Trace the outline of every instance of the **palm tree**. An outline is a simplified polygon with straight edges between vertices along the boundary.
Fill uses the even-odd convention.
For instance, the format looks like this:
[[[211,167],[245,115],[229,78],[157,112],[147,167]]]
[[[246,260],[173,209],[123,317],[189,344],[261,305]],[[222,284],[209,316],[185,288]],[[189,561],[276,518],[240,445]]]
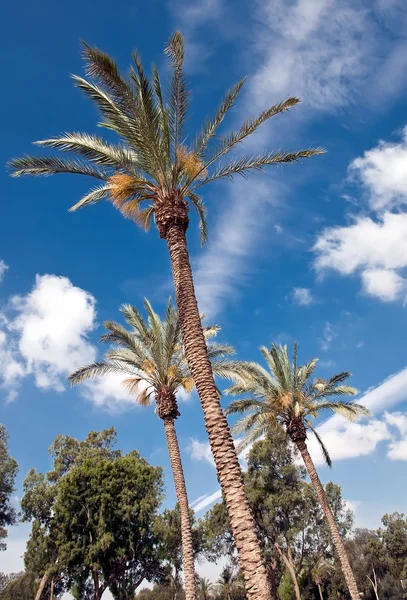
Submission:
[[[194,142],[187,146],[185,129],[190,97],[183,71],[184,47],[181,33],[175,32],[164,50],[171,61],[171,71],[168,95],[165,99],[157,68],[153,66],[151,79],[145,73],[139,56],[135,51],[128,78],[122,76],[115,61],[106,54],[85,44],[84,51],[87,79],[74,75],[74,82],[96,105],[101,115],[101,126],[115,132],[120,140],[118,144],[107,142],[98,136],[80,133],[70,133],[36,143],[41,146],[75,154],[76,158],[26,156],[10,161],[12,176],[74,173],[92,177],[102,182],[72,207],[71,211],[108,199],[125,216],[147,230],[154,218],[160,237],[166,240],[171,260],[178,309],[187,360],[202,404],[207,432],[219,479],[225,498],[247,588],[249,599],[269,599],[266,569],[263,564],[256,529],[243,486],[242,474],[226,418],[221,408],[203,333],[195,293],[186,237],[189,220],[189,206],[193,207],[199,215],[202,242],[207,237],[206,209],[198,191],[206,184],[272,166],[294,162],[324,152],[320,149],[269,152],[248,156],[239,156],[224,164],[223,158],[273,116],[286,111],[298,104],[299,99],[292,97],[265,110],[257,118],[245,120],[239,129],[221,137],[217,136],[218,129],[244,85],[244,78],[227,92],[214,117],[207,121]]]
[[[209,600],[213,597],[212,593],[214,589],[214,586],[209,579],[201,576],[197,575],[197,580],[198,596],[199,600]]]
[[[230,566],[226,566],[222,571],[216,586],[217,592],[222,598],[222,600],[233,600],[234,593],[238,590],[242,589],[242,585],[238,578],[235,574]]]
[[[351,374],[343,371],[327,380],[318,378],[310,383],[310,378],[316,367],[317,359],[313,358],[306,366],[297,366],[297,344],[294,345],[293,360],[290,362],[287,346],[277,346],[273,344],[269,350],[264,346],[260,348],[269,369],[268,371],[255,362],[231,362],[227,371],[234,384],[227,389],[225,393],[234,395],[249,394],[250,397],[233,401],[226,410],[227,415],[238,413],[249,412],[249,414],[240,419],[233,428],[234,433],[244,434],[243,440],[237,447],[238,452],[264,435],[270,435],[273,428],[279,424],[284,426],[287,434],[300,451],[312,483],[331,530],[332,538],[340,559],[342,568],[352,600],[360,600],[355,579],[335,520],[306,444],[308,430],[314,434],[322,450],[326,463],[332,465],[329,453],[313,424],[312,418],[316,419],[322,411],[328,410],[341,415],[352,421],[362,416],[370,416],[370,411],[359,404],[341,397],[357,394],[357,389],[344,384]]]
[[[166,309],[165,319],[161,320],[147,300],[143,301],[148,319],[147,323],[134,306],[124,305],[121,309],[130,330],[113,321],[105,321],[106,332],[100,341],[114,345],[106,353],[104,361],[91,364],[80,368],[69,377],[71,384],[75,385],[94,377],[104,376],[113,373],[123,374],[124,378],[122,383],[136,398],[137,403],[145,407],[155,400],[157,414],[164,424],[170,460],[181,517],[181,532],[186,594],[187,600],[196,600],[194,556],[191,525],[187,493],[180,452],[174,423],[179,414],[176,396],[180,389],[190,393],[194,385],[187,363],[182,343],[181,332],[178,314],[170,299]],[[223,363],[223,359],[234,352],[229,345],[211,342],[207,346],[208,353],[214,372]],[[206,339],[215,336],[220,327],[205,327],[204,334]]]

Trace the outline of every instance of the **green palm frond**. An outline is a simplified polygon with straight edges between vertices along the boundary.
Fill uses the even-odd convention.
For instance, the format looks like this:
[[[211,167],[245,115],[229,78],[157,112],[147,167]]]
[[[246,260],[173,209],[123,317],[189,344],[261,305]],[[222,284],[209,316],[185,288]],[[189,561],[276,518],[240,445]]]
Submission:
[[[208,230],[206,217],[207,215],[207,211],[205,206],[200,196],[193,192],[189,192],[189,198],[193,206],[197,212],[199,217],[199,224],[201,241],[201,245],[203,245],[207,242],[208,236]]]
[[[246,398],[233,401],[227,406],[225,410],[225,414],[227,415],[246,412],[255,410],[262,411],[268,407],[265,401],[254,398]]]
[[[161,143],[163,147],[165,156],[169,159],[168,169],[171,167],[170,161],[171,155],[170,123],[170,116],[168,107],[164,106],[163,93],[159,73],[157,68],[154,64],[152,68],[153,76],[153,87],[157,101],[158,118],[161,136]]]
[[[127,374],[128,372],[120,362],[108,362],[100,361],[84,366],[80,368],[70,375],[69,374],[68,379],[73,387],[74,386],[91,378],[102,377],[112,373],[116,374],[117,373]]]
[[[112,59],[109,55],[96,48],[93,48],[83,41],[84,49],[83,54],[86,66],[86,75],[91,78],[95,79],[108,88],[109,92],[114,98],[115,102],[119,105],[122,111],[128,114],[131,118],[138,113],[138,104],[134,96],[134,92],[129,81],[122,77],[118,68],[116,61]]]
[[[247,78],[245,77],[237,83],[231,90],[228,90],[214,118],[206,123],[203,131],[198,135],[195,146],[195,151],[198,156],[202,156],[202,155],[211,139],[215,134],[218,128],[221,124],[226,114],[233,105],[237,97]]]
[[[208,355],[211,361],[213,361],[226,358],[230,356],[235,354],[235,349],[231,345],[224,343],[216,343],[212,342],[208,344],[207,343]]]
[[[236,450],[238,454],[239,454],[249,447],[251,445],[261,439],[267,436],[270,432],[271,427],[272,423],[269,418],[264,415],[257,415],[257,422],[251,428],[243,437],[239,439],[236,445]],[[234,435],[238,435],[238,423],[236,426],[232,427],[232,431]]]
[[[292,152],[281,151],[265,153],[261,155],[244,157],[233,160],[227,164],[219,167],[213,172],[196,185],[194,189],[196,189],[211,182],[224,178],[232,179],[237,173],[247,179],[247,173],[254,170],[262,171],[267,166],[271,165],[275,166],[297,162],[303,158],[307,158],[315,155],[324,154],[325,150],[318,148],[313,149],[309,149]]]
[[[304,387],[316,368],[318,360],[317,358],[313,358],[310,362],[303,366],[298,367],[297,372],[297,379],[298,385],[300,389]]]
[[[111,191],[111,187],[108,183],[94,188],[77,202],[76,204],[69,208],[69,212],[74,212],[77,210],[98,202],[109,197]]]
[[[12,177],[19,177],[24,175],[39,176],[44,176],[58,174],[62,173],[79,174],[103,180],[108,180],[109,176],[106,172],[99,169],[88,163],[82,161],[70,159],[63,159],[56,157],[36,157],[27,155],[23,157],[12,159],[8,164]]]
[[[137,154],[134,150],[131,150],[122,145],[116,145],[106,142],[98,136],[77,132],[70,133],[68,132],[55,138],[34,142],[35,145],[57,149],[63,151],[76,153],[97,164],[107,167],[112,167],[122,169],[127,169],[129,173],[134,173],[137,166],[138,159]]]
[[[327,401],[318,403],[317,407],[318,411],[326,410],[330,410],[345,417],[350,421],[354,421],[364,416],[371,416],[370,410],[363,406],[359,404],[355,403],[351,401],[347,403],[343,402],[331,402]]]
[[[184,128],[186,120],[189,103],[189,91],[188,91],[185,77],[183,73],[184,53],[184,45],[181,33],[177,31],[170,39],[165,49],[165,53],[170,58],[172,70],[172,76],[170,82],[170,92],[169,96],[170,112],[170,125],[171,137],[174,149],[174,153],[179,148],[182,142]],[[176,162],[176,155],[173,160]]]
[[[317,440],[322,452],[325,461],[327,465],[331,468],[332,466],[332,461],[328,450],[323,442],[323,440],[315,429],[310,421],[306,420],[306,423],[308,428],[314,435]]]

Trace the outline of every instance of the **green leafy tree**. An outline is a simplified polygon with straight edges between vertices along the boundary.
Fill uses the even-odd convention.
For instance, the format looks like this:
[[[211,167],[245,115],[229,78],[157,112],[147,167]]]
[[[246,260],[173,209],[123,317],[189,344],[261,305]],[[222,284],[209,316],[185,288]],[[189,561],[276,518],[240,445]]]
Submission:
[[[35,594],[37,587],[37,583],[35,575],[29,572],[23,572],[21,573],[13,574],[7,577],[0,590],[0,600],[32,600]],[[58,598],[54,596],[55,600]]]
[[[309,382],[317,363],[315,358],[303,366],[297,366],[297,347],[295,343],[292,362],[289,357],[287,346],[277,346],[273,344],[270,349],[262,346],[261,351],[266,361],[269,371],[254,362],[230,363],[229,376],[235,383],[225,392],[234,395],[250,394],[250,397],[233,401],[226,410],[227,414],[248,413],[234,426],[234,432],[245,435],[238,451],[265,435],[271,435],[275,424],[282,424],[290,438],[299,450],[331,530],[332,538],[337,551],[352,600],[360,600],[355,578],[349,562],[344,544],[322,485],[307,447],[307,430],[313,432],[319,442],[327,464],[332,466],[328,451],[313,425],[312,419],[317,417],[322,411],[329,410],[352,420],[371,414],[366,408],[352,401],[344,400],[343,396],[353,395],[358,391],[344,383],[351,375],[347,372],[340,373],[326,380],[319,378]]]
[[[310,149],[293,152],[280,151],[248,156],[240,155],[225,164],[222,159],[273,116],[288,110],[300,101],[296,98],[290,98],[263,111],[257,118],[245,120],[238,130],[219,137],[218,130],[226,114],[233,105],[244,83],[244,78],[227,93],[214,117],[207,121],[193,143],[187,146],[185,140],[194,138],[185,131],[190,96],[183,70],[184,46],[181,34],[177,32],[171,37],[165,51],[170,60],[171,70],[168,96],[164,96],[159,74],[154,66],[151,80],[145,73],[139,56],[135,51],[129,77],[122,76],[114,60],[97,49],[85,45],[84,52],[88,80],[74,75],[74,82],[97,106],[101,115],[101,126],[117,134],[121,142],[115,145],[91,134],[71,133],[37,143],[43,146],[76,154],[74,159],[51,156],[42,157],[28,156],[10,161],[10,166],[14,176],[71,173],[86,175],[101,181],[100,185],[85,195],[71,210],[76,210],[108,198],[128,218],[147,230],[154,216],[160,237],[166,240],[170,256],[186,355],[205,415],[205,422],[219,478],[231,517],[231,524],[240,557],[249,597],[258,600],[269,598],[266,573],[263,565],[255,528],[243,487],[241,472],[231,434],[221,407],[208,355],[196,299],[186,236],[189,220],[189,206],[198,212],[202,239],[207,238],[206,210],[199,192],[205,184],[262,169],[270,165],[286,164],[321,153],[321,149]]]
[[[177,402],[177,393],[182,389],[189,393],[195,385],[189,370],[182,342],[181,329],[178,313],[169,299],[164,320],[161,320],[148,301],[143,302],[148,319],[147,323],[135,307],[126,305],[121,308],[130,329],[125,328],[117,322],[105,321],[106,334],[100,340],[114,345],[107,353],[103,362],[97,362],[78,369],[69,379],[73,385],[80,383],[92,377],[104,376],[110,373],[118,373],[123,375],[123,383],[134,396],[140,405],[145,406],[155,400],[157,414],[164,424],[166,439],[181,518],[182,549],[187,599],[196,597],[193,540],[187,492],[180,451],[175,426],[175,419],[180,415]],[[228,345],[211,342],[207,347],[213,370],[216,375],[218,366],[222,367],[225,357],[233,353],[233,349]],[[219,327],[205,327],[204,334],[206,339],[216,335]]]
[[[240,598],[244,598],[243,583],[230,564],[224,567],[216,584],[217,600],[240,600]]]
[[[11,499],[14,490],[15,478],[17,473],[18,467],[16,460],[9,455],[8,446],[8,434],[5,426],[0,425],[0,551],[5,550],[7,546],[3,541],[7,536],[7,531],[6,527],[15,524],[17,519],[16,511],[12,504]]]

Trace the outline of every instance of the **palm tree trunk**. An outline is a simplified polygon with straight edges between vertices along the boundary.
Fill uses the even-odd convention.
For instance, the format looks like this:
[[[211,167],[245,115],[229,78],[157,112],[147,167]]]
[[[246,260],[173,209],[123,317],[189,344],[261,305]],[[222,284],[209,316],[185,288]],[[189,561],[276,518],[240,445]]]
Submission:
[[[278,543],[276,541],[275,545],[282,559],[288,570],[291,577],[295,592],[296,600],[301,600],[300,590],[294,566],[291,560],[289,560],[281,549]]]
[[[204,337],[194,287],[192,273],[189,257],[184,226],[175,222],[170,225],[165,234],[170,254],[178,309],[186,357],[199,395],[204,414],[206,428],[217,471],[218,478],[225,498],[233,534],[238,552],[240,565],[243,574],[248,600],[270,600],[270,591],[266,570],[262,560],[260,545],[255,524],[244,489],[242,475],[233,440],[226,418],[222,410],[215,383]]]
[[[40,600],[42,596],[44,590],[49,578],[50,574],[50,570],[46,570],[40,582],[35,598],[35,600]]]
[[[318,590],[319,592],[320,600],[324,600],[322,590],[321,584],[319,583],[317,583]]]
[[[192,533],[188,499],[184,476],[180,452],[174,423],[174,419],[170,418],[163,418],[169,454],[177,498],[180,509],[182,550],[185,584],[186,600],[196,600],[196,585]]]
[[[54,600],[54,585],[55,581],[54,580],[54,576],[51,581],[50,599],[50,600]]]
[[[301,454],[308,472],[310,479],[318,498],[330,528],[333,541],[340,560],[341,566],[347,585],[352,600],[360,600],[356,582],[346,551],[343,541],[341,537],[333,514],[327,500],[326,495],[310,455],[305,440],[294,440]]]

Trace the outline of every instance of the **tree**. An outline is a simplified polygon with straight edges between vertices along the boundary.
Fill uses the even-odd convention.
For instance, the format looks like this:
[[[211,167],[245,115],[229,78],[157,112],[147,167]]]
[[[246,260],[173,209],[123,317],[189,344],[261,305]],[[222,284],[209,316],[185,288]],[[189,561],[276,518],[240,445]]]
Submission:
[[[223,569],[219,578],[216,585],[216,589],[218,596],[219,600],[238,600],[238,597],[243,589],[243,585],[241,581],[234,571],[232,566],[228,565]]]
[[[37,586],[35,575],[29,572],[24,572],[20,573],[9,575],[0,590],[0,600],[31,600],[34,596]],[[53,596],[56,600],[57,596]]]
[[[16,460],[9,455],[8,446],[8,434],[6,428],[0,424],[0,551],[6,550],[6,544],[1,541],[7,537],[7,530],[4,526],[9,526],[15,524],[17,519],[16,511],[11,502],[11,498],[14,491],[14,483],[18,468]]]
[[[198,599],[201,600],[211,600],[213,597],[214,586],[210,580],[206,577],[202,577],[198,575],[197,577]]]
[[[126,329],[118,323],[110,321],[105,322],[106,333],[100,340],[114,345],[107,353],[103,362],[96,362],[79,369],[69,377],[73,386],[90,378],[115,373],[123,374],[123,384],[133,394],[140,405],[146,406],[155,400],[157,414],[163,421],[177,498],[180,509],[181,521],[182,548],[187,599],[192,600],[196,598],[193,542],[188,499],[179,446],[175,426],[175,419],[180,415],[176,395],[180,389],[190,392],[195,384],[188,367],[182,342],[180,323],[177,310],[173,307],[170,299],[167,306],[165,319],[161,320],[148,301],[143,301],[148,319],[147,323],[134,306],[125,305],[121,309],[131,330]],[[208,353],[215,374],[218,365],[222,366],[225,357],[233,353],[233,349],[225,344],[209,343]],[[205,327],[204,334],[206,339],[217,334],[219,327]]]
[[[161,576],[162,566],[156,555],[155,547],[157,543],[153,528],[156,512],[162,498],[162,470],[149,465],[135,450],[126,455],[115,449],[116,431],[112,428],[101,432],[92,432],[81,442],[67,436],[58,436],[49,451],[54,460],[53,469],[45,476],[32,470],[25,479],[22,506],[24,519],[34,521],[25,556],[26,565],[42,578],[37,594],[37,600],[52,586],[57,590],[62,584],[71,591],[76,599],[99,600],[104,590],[116,581],[120,600],[133,599],[135,590],[144,578],[152,580]]]
[[[241,80],[227,93],[214,118],[208,121],[194,143],[187,147],[185,129],[189,103],[189,92],[183,70],[184,46],[181,34],[177,31],[171,38],[165,50],[171,64],[169,94],[166,102],[163,96],[159,74],[155,66],[151,80],[146,76],[138,54],[134,53],[129,79],[121,75],[115,61],[106,54],[85,44],[84,51],[88,80],[74,76],[75,84],[97,105],[102,117],[102,126],[117,133],[121,142],[115,145],[93,135],[72,133],[37,143],[43,146],[73,153],[79,157],[73,160],[50,156],[44,157],[28,156],[12,160],[10,166],[13,176],[73,173],[90,176],[102,182],[70,209],[75,210],[108,198],[123,215],[148,230],[153,216],[160,236],[166,240],[170,256],[186,357],[195,382],[205,416],[205,423],[221,486],[224,492],[249,597],[258,600],[269,598],[267,579],[253,520],[243,488],[241,472],[232,437],[222,410],[209,359],[196,298],[186,236],[189,220],[189,205],[196,209],[200,220],[201,238],[205,240],[207,235],[206,210],[199,192],[200,188],[212,182],[262,169],[270,165],[286,164],[321,153],[322,149],[310,149],[293,152],[279,151],[235,158],[225,165],[221,160],[270,118],[292,108],[300,101],[296,98],[290,98],[263,111],[257,118],[246,120],[239,129],[219,138],[217,132],[227,112],[233,105],[245,81]]]
[[[355,402],[342,400],[342,396],[353,395],[358,391],[344,383],[351,375],[347,372],[342,372],[326,380],[319,378],[309,382],[317,363],[316,357],[304,366],[297,366],[297,344],[294,345],[293,359],[290,363],[287,346],[277,346],[273,344],[270,350],[263,346],[261,350],[269,368],[269,372],[258,364],[252,362],[230,363],[229,376],[235,383],[225,392],[232,395],[251,394],[251,397],[234,401],[227,408],[227,414],[250,412],[233,427],[235,432],[243,433],[245,437],[237,451],[242,449],[264,435],[270,435],[274,424],[282,424],[290,438],[299,450],[331,530],[332,538],[338,553],[347,584],[352,600],[360,600],[354,575],[351,568],[341,536],[306,444],[308,430],[314,433],[320,445],[327,464],[331,467],[331,460],[327,449],[313,426],[312,418],[316,418],[321,411],[328,410],[340,414],[351,420],[370,415],[370,411]]]

